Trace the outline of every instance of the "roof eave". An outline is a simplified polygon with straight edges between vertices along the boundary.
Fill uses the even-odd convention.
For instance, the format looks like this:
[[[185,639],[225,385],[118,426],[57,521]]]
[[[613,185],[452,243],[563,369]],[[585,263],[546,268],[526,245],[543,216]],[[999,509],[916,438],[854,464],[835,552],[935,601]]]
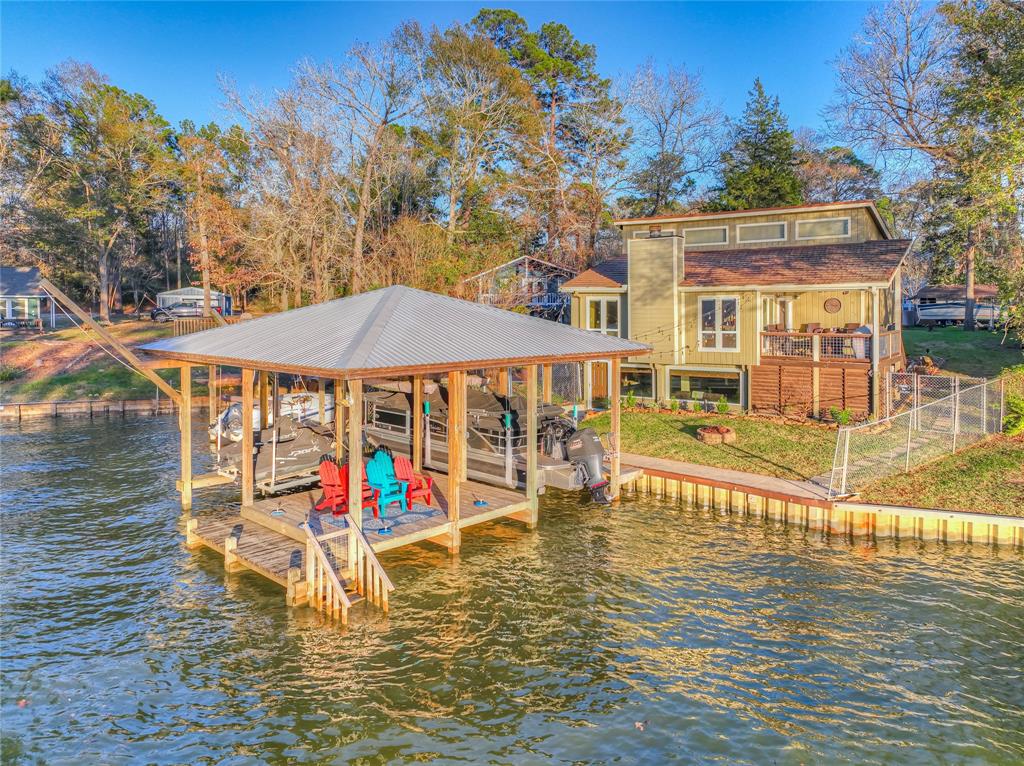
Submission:
[[[563,355],[559,354],[477,360],[382,368],[345,369],[308,367],[229,357],[166,351],[157,349],[147,350],[146,353],[157,358],[177,361],[198,365],[216,365],[254,369],[262,371],[301,375],[329,379],[356,380],[374,377],[382,378],[401,377],[424,374],[431,375],[450,372],[502,367],[511,367],[587,361],[650,355],[653,348],[645,344],[637,344],[637,348]]]

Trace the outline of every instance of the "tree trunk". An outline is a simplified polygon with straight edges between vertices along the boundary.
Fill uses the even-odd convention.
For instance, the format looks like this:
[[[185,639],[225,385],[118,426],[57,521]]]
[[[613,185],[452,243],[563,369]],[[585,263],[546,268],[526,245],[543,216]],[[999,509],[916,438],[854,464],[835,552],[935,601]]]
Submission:
[[[362,288],[362,267],[365,226],[369,208],[373,166],[379,146],[387,125],[382,123],[375,130],[372,146],[367,147],[367,154],[361,182],[354,237],[351,268],[350,286],[351,294],[358,294]]]
[[[98,268],[99,284],[99,297],[98,304],[100,319],[101,323],[110,324],[110,291],[109,268],[109,248],[101,246],[99,254]]]
[[[198,226],[200,241],[200,252],[202,276],[203,294],[203,316],[207,317],[211,316],[211,295],[210,272],[210,258],[207,233],[205,221],[201,212],[198,216]]]
[[[968,233],[967,245],[964,253],[965,265],[965,313],[963,327],[965,331],[975,331],[975,266],[977,243],[976,226],[970,226]]]
[[[176,233],[176,240],[175,244],[176,254],[176,277],[177,289],[181,289],[182,285],[182,245],[180,227],[179,227]]]

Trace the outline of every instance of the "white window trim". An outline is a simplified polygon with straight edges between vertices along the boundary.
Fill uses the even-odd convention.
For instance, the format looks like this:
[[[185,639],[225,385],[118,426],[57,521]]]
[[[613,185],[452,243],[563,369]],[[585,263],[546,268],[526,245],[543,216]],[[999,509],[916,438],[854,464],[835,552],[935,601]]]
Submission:
[[[633,239],[649,239],[650,229],[645,230],[641,229],[632,231],[630,238]],[[652,237],[654,238],[660,238],[672,236],[676,236],[676,228],[674,227],[667,227],[660,229],[658,237]]]
[[[698,297],[697,306],[697,319],[698,349],[703,352],[726,353],[740,353],[740,324],[741,304],[739,295],[703,295]],[[722,304],[723,300],[734,300],[736,304],[736,348],[725,348],[720,345],[723,332],[721,328],[722,320]],[[716,326],[715,332],[716,340],[716,346],[704,346],[704,331],[702,322],[703,316],[702,304],[703,300],[715,300]]]
[[[605,296],[588,296],[585,301],[583,323],[583,329],[592,332],[597,332],[610,337],[622,337],[622,320],[621,301],[618,296],[611,297]],[[607,330],[607,314],[603,309],[601,315],[602,327],[598,328],[591,328],[589,325],[591,303],[596,301],[607,303],[613,302],[617,305],[618,311],[618,326],[612,336]]]
[[[832,217],[828,218],[803,219],[796,221],[796,229],[795,240],[828,239],[848,238],[852,236],[852,222],[850,217]],[[846,234],[823,235],[813,236],[800,236],[800,224],[811,223],[829,222],[830,221],[846,221]]]
[[[778,222],[767,221],[769,222],[742,224],[736,224],[736,244],[751,244],[773,242],[782,242],[787,240],[788,236],[788,223],[784,221]],[[783,229],[783,236],[780,238],[776,238],[752,240],[743,240],[740,233],[741,229],[767,225],[781,225]]]
[[[729,244],[729,228],[726,224],[722,226],[714,226],[687,228],[682,231],[683,236],[685,241],[690,232],[714,230],[721,230],[725,232],[725,239],[721,242],[689,243],[687,240],[686,245],[690,247],[720,246]]]

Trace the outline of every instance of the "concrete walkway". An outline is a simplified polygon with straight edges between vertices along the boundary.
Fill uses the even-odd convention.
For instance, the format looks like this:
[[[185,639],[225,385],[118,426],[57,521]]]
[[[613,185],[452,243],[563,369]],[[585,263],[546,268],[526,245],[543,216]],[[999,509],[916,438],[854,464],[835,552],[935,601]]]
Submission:
[[[771,493],[819,501],[828,501],[828,488],[815,484],[810,481],[786,479],[686,462],[646,456],[623,452],[621,458],[623,466],[631,466],[712,481],[749,487],[753,491],[761,490]]]

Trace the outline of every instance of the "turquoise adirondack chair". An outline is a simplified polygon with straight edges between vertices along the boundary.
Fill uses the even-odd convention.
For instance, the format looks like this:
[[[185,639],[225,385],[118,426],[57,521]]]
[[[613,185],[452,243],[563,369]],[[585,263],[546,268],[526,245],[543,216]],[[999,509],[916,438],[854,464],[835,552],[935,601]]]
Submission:
[[[384,452],[378,452],[371,460],[366,463],[367,478],[370,486],[379,492],[378,500],[381,516],[385,516],[387,507],[395,501],[399,502],[402,512],[408,512],[407,495],[408,484],[396,479],[391,459]]]

